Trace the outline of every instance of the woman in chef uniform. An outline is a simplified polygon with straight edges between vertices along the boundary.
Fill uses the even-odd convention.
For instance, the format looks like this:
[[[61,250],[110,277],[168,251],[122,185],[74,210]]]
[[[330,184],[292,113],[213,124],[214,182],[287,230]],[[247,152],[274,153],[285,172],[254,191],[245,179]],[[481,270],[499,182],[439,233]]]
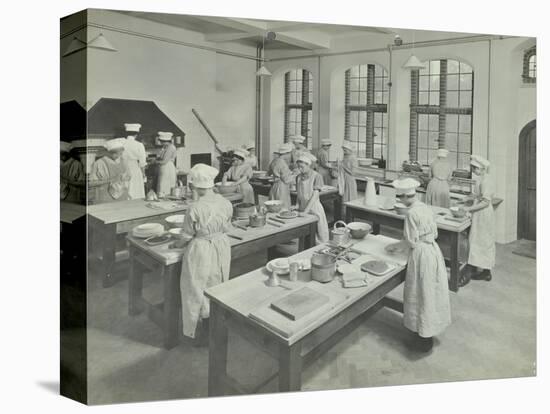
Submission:
[[[323,179],[325,185],[331,185],[332,181],[331,172],[331,167],[329,161],[329,151],[332,144],[330,140],[324,138],[321,142],[321,147],[318,151],[317,157],[318,161],[318,172],[322,175]]]
[[[269,168],[268,175],[273,176],[275,180],[270,190],[269,195],[269,200],[280,200],[283,204],[284,208],[290,209],[291,205],[290,188],[290,184],[295,180],[295,176],[289,168],[288,163],[290,159],[292,147],[290,144],[286,143],[280,146],[277,152],[277,158],[274,159]]]
[[[461,207],[461,210],[470,213],[472,222],[469,235],[469,247],[468,266],[475,267],[480,270],[472,275],[467,271],[463,272],[459,285],[463,286],[469,282],[469,279],[490,281],[492,278],[491,270],[495,264],[495,232],[494,213],[492,204],[492,200],[494,193],[492,181],[488,173],[488,169],[490,165],[489,161],[480,156],[472,155],[470,164],[472,168],[472,174],[478,177],[473,191],[474,200],[473,205],[468,207]]]
[[[417,334],[416,348],[427,353],[433,346],[433,337],[443,332],[446,327],[450,325],[451,321],[449,292],[446,265],[441,251],[436,241],[438,231],[434,214],[430,207],[420,201],[416,197],[416,188],[420,184],[416,180],[409,178],[395,180],[392,184],[396,191],[397,198],[409,208],[404,222],[404,240],[394,245],[390,245],[387,250],[392,251],[399,245],[404,245],[410,248],[409,252],[404,290],[404,326]]]
[[[248,156],[246,157],[245,162],[249,164],[252,168],[254,170],[258,168],[258,161],[255,150],[255,143],[251,141],[247,144],[243,145],[243,149],[244,149],[248,152]]]
[[[158,157],[157,162],[159,166],[158,174],[157,193],[159,197],[171,194],[172,188],[176,186],[177,179],[175,163],[177,152],[176,148],[172,142],[172,138],[173,134],[170,132],[159,132],[158,137],[163,146]]]
[[[125,138],[116,138],[107,141],[104,146],[107,151],[107,154],[95,161],[92,167],[90,175],[92,180],[109,181],[108,187],[104,190],[100,190],[97,196],[97,202],[106,202],[128,200],[128,187],[130,179],[130,175],[127,169],[125,162],[121,160],[121,156],[124,150],[125,142]]]
[[[291,153],[291,162],[289,167],[294,171],[297,167],[296,163],[299,157],[303,154],[309,154],[310,152],[304,144],[306,138],[300,135],[292,136],[288,140],[295,146]]]
[[[232,166],[223,174],[222,183],[226,183],[228,180],[233,181],[238,185],[239,191],[242,194],[244,203],[249,203],[254,204],[255,202],[253,189],[249,182],[253,175],[251,164],[245,162],[248,153],[242,149],[238,149],[233,152]]]
[[[126,137],[125,149],[122,155],[122,159],[126,162],[130,174],[129,191],[129,195],[130,199],[141,199],[145,198],[144,179],[144,173],[146,165],[146,152],[143,143],[136,140],[136,138],[141,127],[141,124],[135,124],[125,123]]]
[[[214,180],[218,174],[218,170],[205,164],[196,164],[189,172],[190,184],[197,199],[186,212],[182,230],[193,238],[189,241],[177,241],[175,248],[184,246],[180,283],[182,310],[183,334],[188,337],[197,339],[197,344],[203,344],[208,336],[209,300],[203,296],[204,290],[228,280],[230,271],[231,251],[230,241],[226,233],[230,229],[233,212],[232,204],[224,197],[213,192]]]
[[[447,208],[450,206],[450,193],[449,182],[452,172],[450,164],[447,160],[448,150],[444,149],[439,149],[437,152],[437,159],[433,161],[430,167],[430,171],[431,179],[427,187],[426,196],[426,204]]]
[[[319,199],[319,194],[324,184],[321,175],[310,167],[315,160],[313,155],[309,154],[302,154],[297,160],[297,165],[299,173],[296,179],[297,203],[298,210],[306,214],[312,214],[318,217],[316,241],[318,244],[327,242],[329,239],[329,231],[325,211]]]
[[[342,146],[344,156],[339,166],[339,182],[341,185],[339,189],[343,202],[351,201],[357,199],[357,186],[354,174],[354,170],[357,166],[357,160],[355,156],[355,149],[352,143],[345,140]]]
[[[70,182],[80,181],[85,179],[85,174],[83,164],[71,155],[72,145],[61,140],[60,147],[61,164],[60,171],[60,178],[61,200],[76,201],[79,197],[78,191],[71,191]]]

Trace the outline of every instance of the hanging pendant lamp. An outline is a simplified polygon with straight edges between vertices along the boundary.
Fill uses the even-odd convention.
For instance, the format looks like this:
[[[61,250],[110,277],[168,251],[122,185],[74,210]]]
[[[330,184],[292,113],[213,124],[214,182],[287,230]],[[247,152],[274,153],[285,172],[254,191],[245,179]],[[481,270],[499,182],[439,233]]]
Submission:
[[[75,36],[69,44],[63,55],[63,57],[70,55],[86,48],[86,43]]]
[[[117,51],[117,50],[107,39],[101,32],[100,34],[88,43],[88,47],[110,51]]]
[[[261,77],[268,77],[272,76],[272,74],[265,66],[265,58],[262,57],[262,62],[260,68],[256,71],[256,76]],[[265,42],[266,36],[265,34],[262,38],[262,53],[265,57]],[[273,40],[275,37],[275,33],[271,32],[268,32],[267,36],[269,40]]]
[[[414,55],[414,44],[415,46],[414,30],[413,33],[412,50],[410,56],[406,62],[403,66],[403,68],[411,71],[425,69],[425,65]]]

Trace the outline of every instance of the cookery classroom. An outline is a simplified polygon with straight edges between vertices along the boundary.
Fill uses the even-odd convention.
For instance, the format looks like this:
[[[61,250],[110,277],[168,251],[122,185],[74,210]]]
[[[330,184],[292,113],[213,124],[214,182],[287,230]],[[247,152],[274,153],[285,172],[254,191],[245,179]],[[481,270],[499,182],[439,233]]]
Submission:
[[[99,404],[307,390],[320,390],[533,376],[536,353],[536,38],[527,37],[129,11],[90,9],[61,18],[60,188],[61,246],[61,394],[87,404]]]

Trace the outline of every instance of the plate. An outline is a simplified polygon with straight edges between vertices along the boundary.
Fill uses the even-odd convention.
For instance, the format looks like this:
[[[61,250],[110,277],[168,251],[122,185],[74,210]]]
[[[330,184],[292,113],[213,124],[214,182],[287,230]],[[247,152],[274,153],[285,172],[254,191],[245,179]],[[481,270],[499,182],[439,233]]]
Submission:
[[[165,234],[157,235],[147,238],[145,241],[145,243],[152,246],[165,243],[172,240],[172,235],[169,233]]]
[[[273,260],[272,260],[266,264],[266,268],[269,272],[273,272],[274,268],[273,270],[272,264],[276,261],[281,259],[275,259]],[[289,272],[289,267],[287,264],[287,267],[282,269],[278,269],[278,274],[281,275],[288,274]]]
[[[277,216],[278,218],[285,219],[290,219],[298,217],[298,213],[294,211],[291,211],[289,215],[285,216],[286,215],[281,215],[281,213],[278,213]]]
[[[132,235],[137,238],[146,239],[151,237],[160,235],[160,234],[164,233],[164,229],[161,229],[157,231],[144,232],[140,232],[132,231]]]
[[[370,260],[361,264],[361,270],[373,275],[377,276],[381,276],[389,272],[393,268],[385,262],[380,260]]]

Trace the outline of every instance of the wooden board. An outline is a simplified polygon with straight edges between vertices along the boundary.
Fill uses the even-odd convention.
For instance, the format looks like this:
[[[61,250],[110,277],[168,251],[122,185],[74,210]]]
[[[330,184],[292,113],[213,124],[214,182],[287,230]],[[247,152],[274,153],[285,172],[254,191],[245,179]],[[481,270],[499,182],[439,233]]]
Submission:
[[[323,305],[325,305],[329,300],[328,296],[317,292],[307,287],[304,287],[296,291],[287,295],[282,298],[271,303],[271,307],[286,316],[292,320],[297,320],[314,311]]]

